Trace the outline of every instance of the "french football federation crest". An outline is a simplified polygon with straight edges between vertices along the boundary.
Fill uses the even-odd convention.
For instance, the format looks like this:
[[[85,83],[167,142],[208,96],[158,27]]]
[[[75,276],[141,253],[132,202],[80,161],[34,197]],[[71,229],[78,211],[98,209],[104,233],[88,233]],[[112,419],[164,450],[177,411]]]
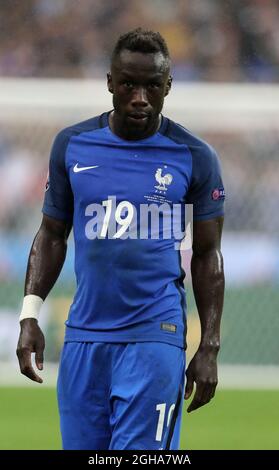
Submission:
[[[172,183],[173,177],[170,173],[166,173],[165,175],[162,175],[162,168],[158,168],[156,171],[155,176],[156,181],[160,184],[158,185],[156,185],[155,188],[161,191],[167,191],[168,188],[166,187],[168,186]]]

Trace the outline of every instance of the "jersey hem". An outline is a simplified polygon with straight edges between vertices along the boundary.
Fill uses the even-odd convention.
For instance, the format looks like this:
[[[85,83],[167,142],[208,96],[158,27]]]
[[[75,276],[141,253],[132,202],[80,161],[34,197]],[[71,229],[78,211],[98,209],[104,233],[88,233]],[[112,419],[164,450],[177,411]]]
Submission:
[[[160,342],[165,343],[185,349],[185,345],[182,338],[172,336],[172,334],[166,332],[162,335],[150,334],[139,335],[138,333],[127,333],[111,332],[109,333],[91,330],[82,330],[70,327],[66,327],[65,334],[64,342],[93,342],[116,343],[126,343],[149,342]]]

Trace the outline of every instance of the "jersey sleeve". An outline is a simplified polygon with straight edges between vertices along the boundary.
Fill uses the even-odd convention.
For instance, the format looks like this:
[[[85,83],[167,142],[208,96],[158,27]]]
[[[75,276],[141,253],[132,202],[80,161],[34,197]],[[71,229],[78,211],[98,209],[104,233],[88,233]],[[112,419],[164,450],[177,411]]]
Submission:
[[[68,175],[66,170],[65,161],[66,151],[71,135],[65,131],[61,131],[55,139],[51,150],[49,166],[49,172],[44,201],[42,211],[44,214],[57,219],[66,220],[72,220],[73,214],[73,195]]]
[[[222,179],[220,163],[217,155],[214,149],[208,145],[204,145],[204,146],[191,149],[192,157],[192,176],[189,190],[187,194],[186,201],[187,204],[193,204],[193,220],[207,220],[224,215],[224,206],[225,192]]]

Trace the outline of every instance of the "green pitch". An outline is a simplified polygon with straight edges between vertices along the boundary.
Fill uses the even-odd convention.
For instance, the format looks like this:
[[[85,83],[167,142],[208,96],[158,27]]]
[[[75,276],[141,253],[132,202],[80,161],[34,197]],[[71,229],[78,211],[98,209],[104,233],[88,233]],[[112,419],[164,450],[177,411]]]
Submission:
[[[184,414],[181,448],[189,450],[198,449],[279,449],[279,391],[221,391],[217,392],[215,399],[212,403],[190,414]],[[59,430],[59,423],[54,389],[38,388],[0,388],[1,425],[0,430],[0,449],[61,449]]]

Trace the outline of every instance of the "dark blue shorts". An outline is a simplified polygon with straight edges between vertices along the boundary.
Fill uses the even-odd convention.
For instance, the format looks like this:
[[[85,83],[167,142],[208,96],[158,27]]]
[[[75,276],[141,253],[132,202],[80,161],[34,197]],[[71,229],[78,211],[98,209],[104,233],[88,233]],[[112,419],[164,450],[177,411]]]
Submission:
[[[179,449],[179,441],[184,390],[185,366],[185,351],[178,347],[163,343],[153,342],[130,343],[126,344],[71,342],[64,344],[59,371],[58,384],[58,398],[63,449],[114,450],[134,450]]]

